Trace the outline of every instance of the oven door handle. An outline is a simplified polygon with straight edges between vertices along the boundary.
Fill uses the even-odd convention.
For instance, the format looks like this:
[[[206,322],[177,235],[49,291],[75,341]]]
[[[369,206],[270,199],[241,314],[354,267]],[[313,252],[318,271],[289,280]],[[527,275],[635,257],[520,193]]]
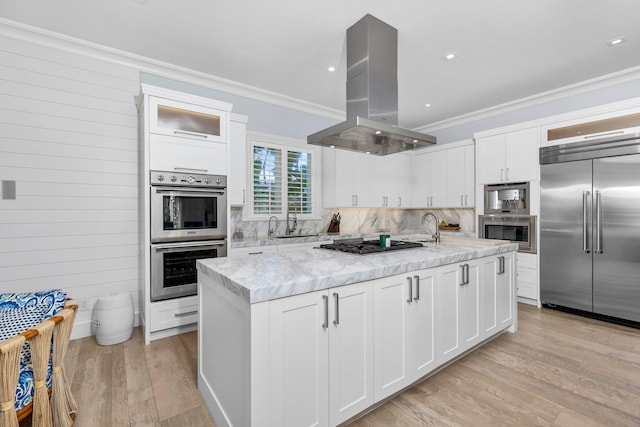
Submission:
[[[187,196],[196,195],[200,196],[217,195],[224,195],[225,191],[221,189],[215,189],[195,188],[183,189],[177,190],[176,188],[166,187],[154,187],[156,193],[161,194],[167,193],[174,196]]]
[[[210,247],[211,248],[223,246],[227,244],[226,239],[221,241],[211,242],[212,241],[200,242],[185,242],[162,244],[153,244],[152,246],[155,251],[160,252],[175,249],[179,249],[183,248],[186,249],[197,248],[201,249]]]

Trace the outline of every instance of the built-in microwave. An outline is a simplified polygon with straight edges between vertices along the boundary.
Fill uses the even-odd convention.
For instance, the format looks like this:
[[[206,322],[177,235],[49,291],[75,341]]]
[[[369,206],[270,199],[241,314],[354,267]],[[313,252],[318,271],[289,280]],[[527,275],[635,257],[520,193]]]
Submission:
[[[480,215],[479,220],[478,229],[480,238],[503,240],[508,240],[519,244],[519,252],[530,253],[537,253],[536,224],[536,216],[527,215],[523,216],[485,215]]]
[[[530,211],[530,187],[529,182],[516,183],[485,185],[484,191],[484,214],[507,215],[529,215]]]

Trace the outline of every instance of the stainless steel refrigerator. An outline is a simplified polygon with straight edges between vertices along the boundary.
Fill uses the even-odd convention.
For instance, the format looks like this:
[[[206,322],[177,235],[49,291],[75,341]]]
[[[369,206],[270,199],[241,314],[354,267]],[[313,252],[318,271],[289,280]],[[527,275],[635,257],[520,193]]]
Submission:
[[[542,303],[640,322],[640,134],[620,139],[610,138],[604,140],[540,148],[541,179],[540,252],[540,286]]]

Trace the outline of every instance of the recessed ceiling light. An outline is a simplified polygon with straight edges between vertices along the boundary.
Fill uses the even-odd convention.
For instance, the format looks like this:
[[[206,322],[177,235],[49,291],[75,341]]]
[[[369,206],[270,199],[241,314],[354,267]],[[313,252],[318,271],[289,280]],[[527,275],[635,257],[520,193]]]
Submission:
[[[330,66],[329,68],[328,66],[328,71],[331,72],[337,71],[336,70],[336,68],[332,66]]]
[[[330,145],[330,148],[335,148],[335,145]]]
[[[623,43],[626,42],[626,38],[624,37],[618,37],[616,38],[615,38],[606,42],[607,46],[612,47]]]
[[[447,53],[444,57],[443,55],[443,59],[447,60],[451,60],[457,58],[459,55],[455,52],[449,52],[451,53]]]
[[[375,133],[377,135],[381,134],[381,131],[380,130],[376,130]]]
[[[431,103],[427,103],[423,106],[427,107],[431,107],[432,104]]]

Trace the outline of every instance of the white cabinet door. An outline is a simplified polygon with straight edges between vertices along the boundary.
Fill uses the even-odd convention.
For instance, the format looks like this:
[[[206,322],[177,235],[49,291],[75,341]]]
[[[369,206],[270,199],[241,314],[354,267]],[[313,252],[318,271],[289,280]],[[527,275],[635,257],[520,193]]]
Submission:
[[[333,150],[335,158],[335,207],[348,207],[355,206],[355,172],[354,168],[355,162],[355,153],[344,150]]]
[[[513,182],[539,180],[539,131],[537,127],[507,133],[505,137],[505,169],[506,181]]]
[[[480,259],[481,265],[481,286],[480,290],[481,300],[481,331],[485,338],[511,324],[513,320],[513,288],[512,284],[514,263],[513,252],[498,255]]]
[[[447,205],[450,207],[464,207],[465,184],[466,171],[465,154],[465,147],[458,147],[447,150]]]
[[[418,208],[428,207],[430,194],[429,176],[430,158],[430,152],[416,154],[411,160],[411,207]]]
[[[437,361],[435,351],[435,288],[437,277],[437,269],[433,268],[419,271],[412,274],[412,302],[407,313],[407,337],[409,377],[413,381],[423,376],[435,368]]]
[[[463,189],[464,203],[465,208],[475,207],[475,145],[468,145],[464,147],[464,173],[465,173]]]
[[[149,114],[150,128],[151,133],[161,134],[203,141],[210,141],[222,143],[227,143],[227,123],[228,119],[227,112],[199,105],[152,96],[149,100],[150,110]]]
[[[436,299],[438,303],[436,310],[436,345],[438,358],[449,359],[475,345],[480,339],[480,326],[479,322],[480,310],[479,288],[480,274],[479,261],[473,260],[458,264],[449,265],[438,268],[438,275],[436,283]]]
[[[505,182],[505,134],[498,134],[480,138],[476,142],[477,174],[478,184],[492,184]]]
[[[150,170],[185,172],[221,175],[227,175],[227,144],[215,142],[202,141],[179,137],[154,134],[150,134]]]
[[[408,363],[408,345],[409,325],[408,312],[410,308],[409,289],[412,285],[410,276],[405,274],[374,280],[374,306],[375,310],[374,321],[375,400],[378,401],[407,386],[412,382],[410,375]]]
[[[229,154],[228,193],[228,201],[231,206],[243,206],[246,204],[247,192],[247,175],[247,148],[246,129],[247,117],[232,113],[230,125],[230,138],[228,146]]]
[[[538,159],[539,133],[538,128],[531,128],[479,138],[476,145],[478,184],[490,184],[508,182],[530,181],[539,179],[539,163]]]
[[[328,358],[329,330],[324,328],[327,305],[327,291],[319,291],[271,301],[269,309],[270,314],[269,379],[270,388],[269,397],[269,420],[266,424],[274,426],[329,426],[329,363]]]
[[[330,425],[337,425],[364,410],[374,403],[373,370],[373,290],[371,281],[329,289],[329,389]],[[311,425],[308,423],[300,423],[297,425]]]
[[[429,172],[430,202],[427,207],[447,207],[448,203],[447,178],[447,150],[433,151],[430,157]]]
[[[410,188],[411,182],[411,158],[405,154],[398,153],[385,156],[385,164],[384,168],[386,192],[387,193],[386,206],[393,208],[409,207],[411,196]],[[372,167],[372,172],[375,170]]]

